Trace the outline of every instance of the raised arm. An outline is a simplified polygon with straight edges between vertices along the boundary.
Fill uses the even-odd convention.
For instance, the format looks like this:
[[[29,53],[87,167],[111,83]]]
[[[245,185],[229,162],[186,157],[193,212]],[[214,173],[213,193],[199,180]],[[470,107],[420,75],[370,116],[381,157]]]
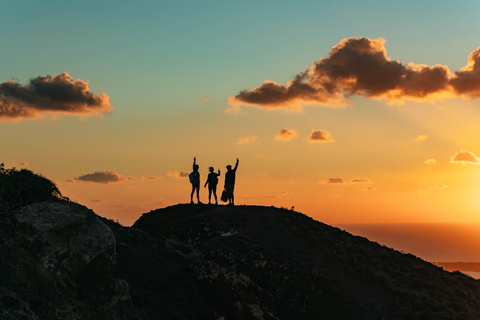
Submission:
[[[234,171],[236,171],[239,163],[239,159],[237,157],[236,162],[236,164],[233,170]]]
[[[218,169],[218,173],[217,176],[220,176],[221,175],[220,170],[221,169]]]
[[[196,161],[196,157],[194,157],[193,166],[192,164],[193,171],[195,171]]]

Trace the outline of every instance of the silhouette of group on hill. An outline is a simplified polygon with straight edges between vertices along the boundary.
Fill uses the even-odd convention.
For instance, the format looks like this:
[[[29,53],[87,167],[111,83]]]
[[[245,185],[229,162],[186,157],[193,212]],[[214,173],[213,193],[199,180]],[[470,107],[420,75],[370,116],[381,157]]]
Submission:
[[[233,170],[231,165],[226,166],[227,171],[225,174],[225,178],[224,189],[222,193],[222,201],[228,202],[228,205],[234,205],[234,188],[235,184],[236,172],[239,163],[239,159],[237,157],[235,166]],[[191,199],[190,203],[194,204],[193,197],[196,190],[197,204],[203,204],[200,200],[199,194],[200,184],[200,178],[199,167],[196,161],[196,157],[194,157],[193,166],[193,171],[189,175],[190,183],[192,184]],[[211,204],[211,197],[213,193],[216,205],[218,204],[217,197],[217,191],[218,177],[221,174],[219,168],[217,173],[213,171],[215,171],[213,167],[209,167],[209,173],[206,181],[204,187],[208,185],[209,195],[209,199],[208,204]]]

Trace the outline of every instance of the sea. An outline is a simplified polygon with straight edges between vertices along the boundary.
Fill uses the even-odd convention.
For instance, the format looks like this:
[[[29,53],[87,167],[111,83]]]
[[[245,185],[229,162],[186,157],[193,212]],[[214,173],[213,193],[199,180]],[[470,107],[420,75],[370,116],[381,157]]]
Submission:
[[[370,240],[404,253],[409,253],[434,264],[440,266],[449,271],[459,271],[476,279],[480,279],[480,224],[454,223],[362,223],[358,224],[338,224],[337,227],[354,235],[365,237]]]

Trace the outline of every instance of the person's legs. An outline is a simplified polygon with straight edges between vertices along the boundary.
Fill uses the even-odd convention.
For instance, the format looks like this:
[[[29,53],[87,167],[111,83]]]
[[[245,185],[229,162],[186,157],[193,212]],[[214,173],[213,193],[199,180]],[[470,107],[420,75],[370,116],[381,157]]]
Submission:
[[[192,184],[191,198],[191,202],[189,203],[193,204],[193,197],[195,190],[195,186],[196,185]]]
[[[209,184],[208,192],[209,190],[208,203],[209,204],[211,204],[211,201],[212,189]]]
[[[199,197],[199,188],[200,190],[199,185],[198,186],[197,184],[196,189],[197,193],[196,191],[197,197],[197,203],[201,203]]]
[[[217,193],[216,189],[217,187],[216,185],[212,187],[213,194],[215,199],[215,204],[218,204],[217,197]]]
[[[234,204],[233,193],[234,189],[234,185],[226,185],[226,189],[228,194],[228,199],[229,203],[228,204],[232,205]]]

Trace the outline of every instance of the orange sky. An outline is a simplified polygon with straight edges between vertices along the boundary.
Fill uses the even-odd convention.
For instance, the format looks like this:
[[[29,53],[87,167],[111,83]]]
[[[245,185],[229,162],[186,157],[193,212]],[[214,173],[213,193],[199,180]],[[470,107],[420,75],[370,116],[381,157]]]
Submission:
[[[190,201],[190,185],[187,176],[195,156],[202,176],[201,201],[207,202],[207,191],[203,187],[210,165],[222,171],[219,188],[220,194],[225,166],[240,158],[236,189],[236,204],[290,207],[329,224],[368,222],[479,222],[480,137],[476,133],[480,116],[480,55],[478,37],[480,4],[472,1],[446,3],[409,1],[395,4],[372,0],[326,3],[311,1],[282,2],[273,8],[266,3],[249,2],[220,4],[212,2],[163,3],[154,1],[136,3],[121,1],[113,6],[88,0],[81,3],[65,2],[42,4],[31,1],[1,5],[0,26],[11,31],[0,35],[4,47],[0,86],[0,148],[5,166],[26,167],[55,181],[65,195],[109,218],[130,226],[141,214],[157,208]]]

